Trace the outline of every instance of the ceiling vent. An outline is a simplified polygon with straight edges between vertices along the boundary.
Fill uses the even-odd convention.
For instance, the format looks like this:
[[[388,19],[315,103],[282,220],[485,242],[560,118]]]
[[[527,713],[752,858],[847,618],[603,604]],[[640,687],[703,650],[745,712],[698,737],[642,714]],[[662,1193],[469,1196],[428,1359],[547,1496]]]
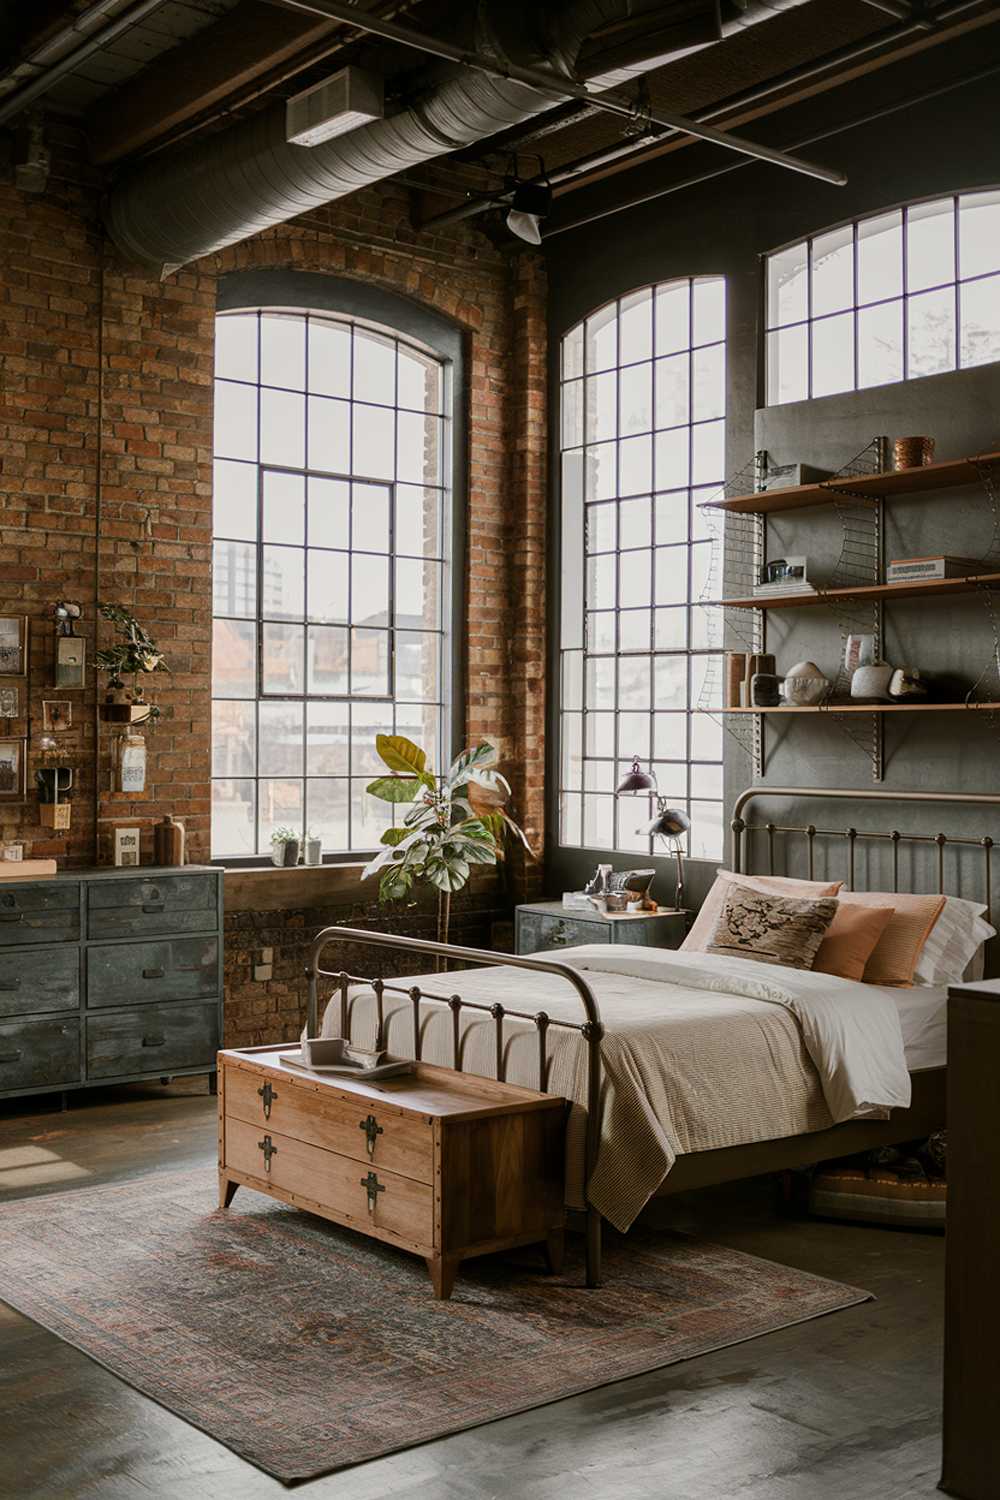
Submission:
[[[286,106],[286,139],[289,144],[311,147],[384,117],[383,80],[378,76],[355,67],[348,66],[321,82],[289,99]]]

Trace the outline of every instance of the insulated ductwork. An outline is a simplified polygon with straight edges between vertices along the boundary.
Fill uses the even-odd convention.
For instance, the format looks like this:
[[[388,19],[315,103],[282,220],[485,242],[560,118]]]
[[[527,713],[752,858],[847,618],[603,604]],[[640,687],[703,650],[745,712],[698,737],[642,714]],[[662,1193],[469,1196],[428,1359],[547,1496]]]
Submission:
[[[425,96],[401,112],[314,147],[292,146],[285,141],[285,108],[282,102],[197,144],[166,153],[140,165],[115,185],[109,197],[106,221],[114,242],[128,258],[165,273],[405,170],[453,152],[540,115],[563,101],[563,95],[462,67],[438,70]],[[728,24],[751,25],[805,0],[726,2],[721,9],[711,0],[647,0],[568,0],[549,24],[543,43],[511,40],[511,0],[480,0],[476,23],[478,50],[546,65],[553,70],[572,76],[588,38],[593,38],[588,82],[605,88],[665,62],[664,43],[676,53],[718,38]],[[647,57],[634,57],[636,25],[647,28]],[[685,41],[676,31],[669,42],[670,25],[685,21]],[[602,41],[608,39],[608,69],[601,68]]]

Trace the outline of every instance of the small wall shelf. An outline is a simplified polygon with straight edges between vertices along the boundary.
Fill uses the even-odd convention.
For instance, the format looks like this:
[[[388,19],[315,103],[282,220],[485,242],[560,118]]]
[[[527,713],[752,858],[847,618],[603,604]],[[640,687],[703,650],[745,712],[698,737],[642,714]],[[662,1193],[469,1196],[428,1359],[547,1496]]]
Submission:
[[[981,467],[1000,463],[1000,452],[990,452],[971,458],[956,459],[909,469],[840,477],[811,484],[741,495],[704,503],[700,508],[764,515],[784,511],[836,503],[841,500],[862,498],[879,499],[957,487],[982,481]]]
[[[972,592],[982,588],[1000,588],[1000,573],[989,572],[962,578],[918,580],[900,583],[886,583],[820,590],[813,594],[792,593],[787,595],[755,596],[704,601],[704,605],[728,608],[772,610],[835,604],[850,601],[860,602],[919,597],[932,597]]]

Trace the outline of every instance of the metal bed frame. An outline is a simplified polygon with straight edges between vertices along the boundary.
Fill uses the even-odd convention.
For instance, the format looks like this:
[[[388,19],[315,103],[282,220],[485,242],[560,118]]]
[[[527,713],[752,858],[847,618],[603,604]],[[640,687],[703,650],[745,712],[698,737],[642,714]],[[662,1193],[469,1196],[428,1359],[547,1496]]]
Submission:
[[[412,1004],[412,1047],[415,1060],[421,1059],[421,1007],[428,1002],[450,1008],[452,1019],[452,1067],[462,1072],[462,1010],[488,1013],[495,1027],[495,1077],[505,1081],[504,1027],[508,1019],[528,1021],[537,1028],[537,1088],[547,1093],[549,1062],[547,1037],[551,1026],[579,1032],[588,1048],[584,1180],[588,1183],[597,1160],[601,1134],[602,1042],[605,1030],[595,994],[583,974],[558,960],[501,953],[362,929],[333,926],[321,930],[312,944],[306,972],[308,980],[307,1035],[316,1036],[319,1023],[319,980],[333,980],[340,995],[340,1035],[350,1036],[349,990],[354,984],[371,988],[376,998],[377,1046],[384,1031],[384,994],[407,996]],[[854,890],[858,840],[890,841],[892,850],[893,890],[899,891],[899,853],[901,844],[936,845],[938,891],[944,893],[946,847],[975,846],[983,851],[985,899],[992,920],[992,839],[880,830],[824,829],[811,824],[748,823],[743,815],[753,800],[784,797],[912,804],[937,803],[1000,809],[1000,795],[757,786],[737,797],[732,816],[732,870],[748,875],[754,833],[766,834],[769,872],[774,873],[776,835],[802,835],[806,840],[809,879],[815,871],[815,838],[844,839],[847,856],[847,888]],[[550,1017],[543,1011],[523,1011],[440,992],[433,975],[429,985],[406,985],[320,966],[326,948],[345,942],[369,944],[474,965],[523,969],[560,976],[577,991],[586,1019],[580,1023]],[[919,1135],[942,1106],[944,1068],[919,1100],[889,1121],[849,1121],[806,1136],[691,1153],[680,1158],[657,1196],[791,1166],[800,1166],[882,1144],[892,1144]],[[586,1285],[593,1288],[601,1283],[602,1222],[599,1212],[588,1203],[585,1212]]]

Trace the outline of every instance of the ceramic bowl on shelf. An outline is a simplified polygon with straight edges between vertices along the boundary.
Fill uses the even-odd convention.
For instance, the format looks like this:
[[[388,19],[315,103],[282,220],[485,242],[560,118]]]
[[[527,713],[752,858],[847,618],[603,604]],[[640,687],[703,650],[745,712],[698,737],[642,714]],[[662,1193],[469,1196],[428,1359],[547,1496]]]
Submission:
[[[790,668],[784,679],[782,690],[785,702],[791,706],[805,707],[818,705],[828,696],[831,686],[830,681],[813,661],[802,661]]]
[[[879,702],[888,700],[890,696],[889,687],[895,671],[892,665],[884,662],[877,662],[856,668],[851,680],[851,699],[856,700],[874,701]]]

